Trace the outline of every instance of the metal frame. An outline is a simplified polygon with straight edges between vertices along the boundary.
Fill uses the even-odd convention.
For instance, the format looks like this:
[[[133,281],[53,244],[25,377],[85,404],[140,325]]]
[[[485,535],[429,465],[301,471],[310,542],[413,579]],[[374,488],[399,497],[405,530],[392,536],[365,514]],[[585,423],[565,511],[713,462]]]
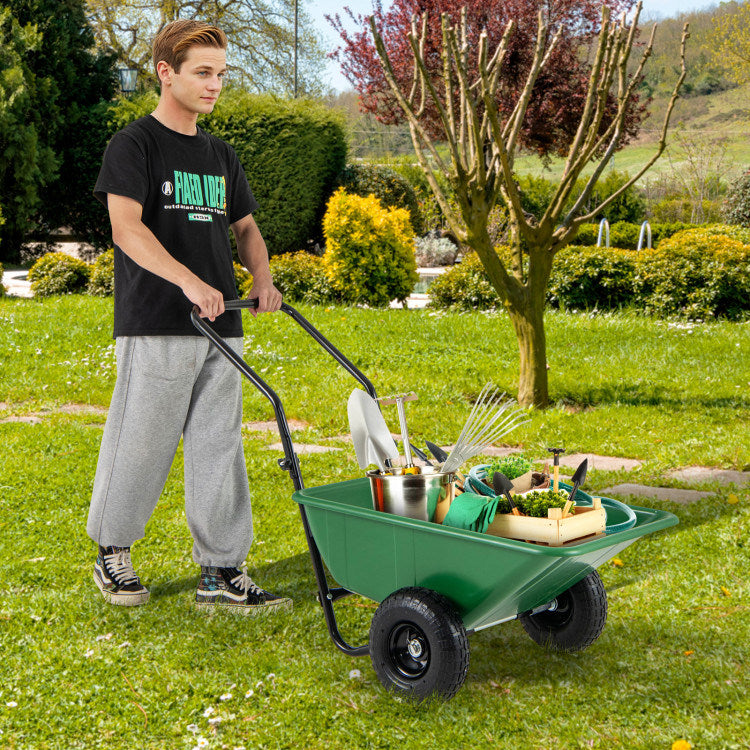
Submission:
[[[208,323],[199,316],[197,308],[191,310],[191,321],[200,333],[208,338],[253,385],[270,401],[273,408],[285,457],[278,462],[281,469],[288,472],[297,491],[304,489],[298,457],[295,452],[288,424],[282,403],[275,391],[248,365]],[[330,636],[336,646],[348,656],[364,656],[369,654],[369,644],[355,647],[349,645],[340,634],[332,602],[354,593],[343,588],[329,586],[321,556],[310,529],[305,508],[301,503],[299,508],[318,588],[318,595]],[[373,398],[377,398],[375,388],[369,379],[310,323],[298,312],[288,304],[282,303],[281,310],[292,318],[362,385]],[[225,300],[225,310],[255,309],[258,305],[257,299]]]

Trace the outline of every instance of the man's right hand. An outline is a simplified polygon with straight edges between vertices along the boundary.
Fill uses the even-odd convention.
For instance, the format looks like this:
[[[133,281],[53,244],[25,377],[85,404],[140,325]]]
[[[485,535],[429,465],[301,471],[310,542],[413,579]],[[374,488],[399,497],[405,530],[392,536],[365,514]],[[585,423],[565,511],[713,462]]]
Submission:
[[[223,294],[197,277],[194,277],[182,285],[181,289],[188,299],[198,307],[200,317],[207,318],[212,322],[225,311]]]

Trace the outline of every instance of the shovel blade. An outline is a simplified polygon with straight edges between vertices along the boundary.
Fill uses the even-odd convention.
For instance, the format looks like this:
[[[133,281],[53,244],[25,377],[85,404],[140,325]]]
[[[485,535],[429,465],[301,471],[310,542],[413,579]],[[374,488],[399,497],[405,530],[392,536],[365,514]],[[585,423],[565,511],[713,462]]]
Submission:
[[[399,453],[395,442],[375,401],[365,392],[359,389],[354,389],[349,398],[347,408],[352,439],[358,463],[362,470],[373,463],[384,471],[386,460],[398,457]]]

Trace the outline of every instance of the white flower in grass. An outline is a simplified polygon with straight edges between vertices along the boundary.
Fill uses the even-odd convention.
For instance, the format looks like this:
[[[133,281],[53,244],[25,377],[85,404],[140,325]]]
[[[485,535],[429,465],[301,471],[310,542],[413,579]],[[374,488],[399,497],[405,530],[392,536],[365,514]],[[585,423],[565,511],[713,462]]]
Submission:
[[[208,717],[215,713],[215,710],[211,705],[204,710],[203,715],[204,717]]]
[[[119,643],[119,648],[126,648],[131,646],[131,643],[127,641],[124,642],[120,644]]]
[[[362,675],[361,671],[358,669],[352,669],[349,673],[349,678],[352,679],[361,679]]]
[[[113,633],[108,633],[106,634],[101,634],[96,636],[96,640],[97,642],[104,641],[109,641],[113,637]]]
[[[249,689],[245,694],[245,698],[249,698],[253,696],[254,695],[254,691],[253,689]]]
[[[223,717],[219,716],[218,716],[213,717],[208,719],[208,724],[210,725],[214,725],[219,723],[223,721]]]
[[[197,739],[197,743],[196,747],[201,749],[204,748],[208,747],[209,743],[209,740],[203,737],[198,737]]]
[[[89,658],[95,654],[93,653],[95,653],[93,649],[89,649],[84,653],[84,657],[87,658]]]
[[[232,698],[232,694],[230,693],[225,693],[220,696],[220,700],[222,701],[226,701],[231,699]]]
[[[10,702],[6,702],[6,707],[10,708],[14,708],[18,705],[16,701],[8,701]]]
[[[187,725],[186,730],[194,734],[199,730],[199,728],[195,723]]]

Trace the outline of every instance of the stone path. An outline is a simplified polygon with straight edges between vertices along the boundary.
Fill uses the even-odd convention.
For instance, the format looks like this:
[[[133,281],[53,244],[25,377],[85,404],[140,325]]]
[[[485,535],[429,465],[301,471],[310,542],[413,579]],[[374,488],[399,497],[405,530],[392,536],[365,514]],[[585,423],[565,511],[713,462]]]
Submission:
[[[611,496],[633,496],[647,498],[654,498],[685,504],[701,500],[717,493],[711,492],[671,488],[649,486],[638,484],[625,483],[602,489],[598,493],[606,497]]]

